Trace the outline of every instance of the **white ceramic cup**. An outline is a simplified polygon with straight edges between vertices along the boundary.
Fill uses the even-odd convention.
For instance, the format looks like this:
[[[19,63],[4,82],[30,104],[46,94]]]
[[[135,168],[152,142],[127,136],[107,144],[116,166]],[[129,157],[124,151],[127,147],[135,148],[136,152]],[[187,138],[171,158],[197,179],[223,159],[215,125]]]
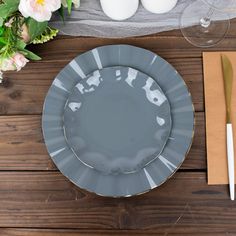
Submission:
[[[176,5],[178,0],[141,0],[143,7],[147,10],[153,13],[160,14],[168,12],[173,9]]]
[[[138,8],[139,4],[139,0],[100,0],[101,5],[104,12],[107,16],[114,20],[118,20],[119,21],[127,19],[134,15]]]

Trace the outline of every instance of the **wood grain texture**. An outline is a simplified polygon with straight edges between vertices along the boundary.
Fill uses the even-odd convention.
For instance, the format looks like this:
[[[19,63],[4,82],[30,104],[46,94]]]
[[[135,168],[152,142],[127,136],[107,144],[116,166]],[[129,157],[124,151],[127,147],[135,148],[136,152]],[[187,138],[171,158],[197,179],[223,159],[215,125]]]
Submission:
[[[160,187],[146,194],[126,199],[116,199],[100,197],[80,189],[75,186],[59,173],[55,172],[2,172],[0,175],[0,227],[20,227],[27,228],[31,227],[40,228],[89,229],[100,230],[104,229],[141,230],[155,230],[156,233],[164,233],[168,232],[181,233],[215,232],[220,231],[236,230],[235,220],[236,214],[236,205],[229,199],[227,186],[208,186],[206,182],[206,175],[203,173],[176,173],[173,178]]]
[[[42,134],[41,125],[41,116],[37,115],[32,115],[28,116],[0,116],[0,170],[51,170],[56,169],[52,162],[47,152],[44,142]]]
[[[183,77],[189,87],[192,94],[196,111],[204,111],[203,91],[202,72],[202,53],[203,49],[197,48],[191,45],[184,39],[179,31],[165,32],[158,35],[132,38],[118,39],[109,39],[85,37],[69,37],[61,36],[46,44],[30,47],[44,59],[42,61],[29,63],[21,72],[16,73],[14,72],[5,74],[9,79],[0,86],[0,114],[12,114],[16,115],[23,114],[41,114],[43,102],[48,89],[57,73],[72,59],[76,56],[86,51],[98,46],[114,44],[129,44],[145,48],[151,50],[164,58],[169,62],[173,64]],[[203,51],[232,50],[236,48],[236,42],[235,38],[236,32],[235,27],[231,27],[230,35],[220,44],[213,48],[207,49]],[[233,26],[236,26],[236,20],[233,20]]]
[[[184,39],[178,30],[153,35],[135,38],[117,39],[105,39],[61,36],[46,44],[30,47],[44,59],[42,61],[29,63],[20,73],[7,73],[8,78],[0,87],[0,236],[80,236],[123,235],[128,236],[165,235],[177,236],[198,235],[207,236],[236,235],[236,204],[228,199],[228,186],[208,186],[206,182],[206,155],[202,61],[202,49],[196,48],[191,45]],[[196,130],[194,142],[190,152],[180,171],[164,185],[146,194],[127,199],[115,199],[99,197],[76,187],[57,171],[47,153],[41,131],[41,115],[44,98],[56,74],[72,59],[79,54],[98,46],[121,43],[126,44],[131,44],[151,50],[164,58],[178,70],[186,82],[192,94],[196,112]],[[231,50],[236,50],[236,20],[234,20],[227,38],[220,44],[213,48],[207,49],[207,51]]]
[[[52,170],[56,169],[47,152],[42,135],[41,124],[41,115],[29,115],[27,116],[0,116],[0,170]],[[192,148],[184,164],[181,169],[206,169],[205,150],[205,144],[204,113],[196,113],[196,129],[195,137]]]
[[[9,236],[166,236],[195,236],[199,235],[204,236],[223,236],[221,235],[230,236],[234,236],[236,233],[236,231],[230,230],[225,233],[223,231],[215,230],[213,229],[211,233],[207,233],[201,232],[200,234],[198,233],[186,233],[180,232],[182,233],[169,232],[167,228],[166,233],[158,233],[154,230],[82,230],[84,229],[79,230],[73,229],[75,230],[63,229],[29,229],[25,228],[17,229],[7,228],[5,229],[0,229],[0,235]]]
[[[45,45],[42,49],[38,48],[40,54],[45,60],[38,62],[31,62],[21,71],[17,73],[15,72],[5,74],[7,79],[0,87],[0,115],[25,114],[41,114],[44,100],[47,92],[53,80],[60,70],[72,59],[79,54],[95,47],[101,44],[100,41],[102,41],[103,45],[109,43],[105,40],[99,39],[70,38],[68,39],[58,39]],[[194,104],[196,111],[204,111],[203,98],[202,69],[202,61],[201,57],[179,57],[180,51],[176,52],[171,50],[171,49],[165,49],[165,51],[169,51],[169,55],[161,55],[177,69],[183,77],[187,84],[192,95]],[[150,46],[146,48],[158,53],[158,49],[154,49]],[[159,44],[155,39],[153,44],[163,49]],[[143,42],[143,46],[148,44],[149,40],[145,38],[147,41]],[[128,41],[125,43],[133,43]]]

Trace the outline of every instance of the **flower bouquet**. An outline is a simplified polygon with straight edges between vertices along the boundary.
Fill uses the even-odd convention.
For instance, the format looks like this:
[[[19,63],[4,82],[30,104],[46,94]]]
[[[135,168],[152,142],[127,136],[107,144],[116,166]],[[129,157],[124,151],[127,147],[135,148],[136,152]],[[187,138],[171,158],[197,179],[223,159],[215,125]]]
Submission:
[[[19,71],[23,67],[24,67],[29,60],[40,60],[40,57],[27,49],[27,44],[35,44],[44,43],[54,38],[57,34],[59,30],[51,28],[48,24],[48,22],[51,18],[53,12],[58,11],[64,21],[64,13],[65,7],[69,13],[71,13],[72,5],[79,8],[80,0],[0,0],[0,81],[2,81],[4,71]]]

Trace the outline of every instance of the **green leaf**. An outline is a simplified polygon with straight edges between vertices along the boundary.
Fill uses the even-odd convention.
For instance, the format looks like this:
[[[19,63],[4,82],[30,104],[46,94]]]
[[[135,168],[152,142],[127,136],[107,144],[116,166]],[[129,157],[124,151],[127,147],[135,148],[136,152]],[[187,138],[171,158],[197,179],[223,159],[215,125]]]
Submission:
[[[1,18],[5,19],[6,18],[12,14],[14,12],[18,10],[18,8],[20,0],[5,0],[3,1],[4,3],[0,5],[0,14]]]
[[[4,33],[5,29],[2,27],[0,27],[0,35],[1,37]]]
[[[70,14],[71,14],[72,4],[72,0],[67,0],[68,12]]]
[[[0,17],[0,27],[2,27],[4,22],[4,21],[3,17]]]
[[[8,42],[4,39],[6,38],[0,37],[0,43],[4,44],[5,46],[7,43]]]
[[[17,41],[16,45],[17,49],[21,50],[25,49],[26,45],[26,43],[21,40],[17,40]]]
[[[25,55],[28,59],[33,60],[41,60],[41,57],[40,57],[34,53],[26,49],[22,49],[24,50],[21,50]]]
[[[61,16],[63,22],[65,22],[65,19],[64,8],[62,5],[61,7],[58,11],[60,16]]]
[[[7,44],[6,40],[2,37],[0,37],[0,49],[4,47],[5,47],[6,43]]]
[[[38,22],[31,18],[28,18],[26,23],[27,23],[28,28],[30,37],[31,42],[32,41],[38,36],[42,34],[46,28],[48,24],[48,22],[47,21],[43,22]]]
[[[0,54],[4,52],[6,52],[4,51],[8,48],[5,46],[0,49]]]
[[[0,41],[0,49],[6,45],[4,44],[2,44]]]

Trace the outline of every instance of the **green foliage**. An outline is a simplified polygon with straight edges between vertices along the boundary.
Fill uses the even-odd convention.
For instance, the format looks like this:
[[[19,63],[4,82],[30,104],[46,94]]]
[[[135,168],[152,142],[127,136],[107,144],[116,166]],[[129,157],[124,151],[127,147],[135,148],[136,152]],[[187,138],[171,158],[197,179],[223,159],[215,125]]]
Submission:
[[[28,45],[21,40],[18,40],[16,46],[17,50],[26,56],[28,59],[33,60],[41,60],[41,58],[32,52],[28,50],[25,47]]]
[[[0,14],[1,18],[5,19],[9,17],[10,15],[18,10],[18,8],[20,0],[4,0],[2,4],[0,4]]]
[[[24,41],[20,40],[18,40],[16,44],[16,48],[20,50],[25,49],[26,45],[26,43]]]
[[[47,28],[48,22],[44,21],[46,22],[38,22],[31,18],[28,18],[26,22],[26,24],[27,24],[30,37],[31,41],[32,41],[38,36],[42,34],[45,30]]]
[[[7,43],[8,42],[4,39],[6,38],[0,37],[0,49],[4,47]]]
[[[47,21],[43,22],[38,22],[30,17],[26,18],[22,16],[18,9],[20,0],[0,0],[0,58],[6,58],[11,57],[14,53],[18,52],[24,54],[28,59],[33,60],[40,60],[41,58],[32,52],[26,49],[27,43],[24,42],[22,38],[22,33],[25,28],[24,24],[26,24],[30,38],[30,42],[35,44],[40,43],[44,43],[54,38],[57,34],[59,30],[50,28]],[[73,0],[66,0],[68,13],[71,14]],[[65,18],[64,13],[65,9],[62,5],[59,11],[63,22]]]
[[[72,0],[67,0],[68,13],[71,14],[72,4]]]
[[[2,36],[4,32],[5,31],[3,27],[0,27],[0,36]]]
[[[19,28],[21,24],[21,20],[20,20],[18,15],[15,15],[15,16],[11,18],[11,27],[3,27],[3,31],[1,36],[0,39],[0,46],[1,50],[0,51],[0,57],[7,57],[11,55],[15,51],[15,47],[19,36],[20,32]]]
[[[48,26],[44,32],[33,40],[32,43],[35,44],[41,44],[47,42],[51,40],[55,37],[56,37],[56,36],[59,31],[56,29],[54,29]]]
[[[28,59],[33,60],[41,60],[41,58],[32,52],[28,50],[25,48],[27,45],[26,43],[21,40],[18,40],[16,46],[17,50],[26,56]]]
[[[1,16],[0,18],[0,27],[2,27],[4,22],[4,20]]]
[[[59,15],[60,15],[63,22],[65,22],[65,16],[63,4],[58,11]]]
[[[32,60],[41,60],[41,57],[40,57],[34,53],[26,49],[24,49],[20,51],[29,59]]]
[[[13,53],[18,52],[19,52],[25,55],[25,57],[26,57],[31,60],[40,60],[41,58],[32,52],[26,49],[27,44],[20,38],[20,30],[18,33],[17,26],[19,23],[20,25],[19,18],[18,20],[14,18],[14,20],[12,24],[12,27],[6,27],[5,30],[4,34],[0,37],[0,57],[2,57],[2,58],[11,56]]]

